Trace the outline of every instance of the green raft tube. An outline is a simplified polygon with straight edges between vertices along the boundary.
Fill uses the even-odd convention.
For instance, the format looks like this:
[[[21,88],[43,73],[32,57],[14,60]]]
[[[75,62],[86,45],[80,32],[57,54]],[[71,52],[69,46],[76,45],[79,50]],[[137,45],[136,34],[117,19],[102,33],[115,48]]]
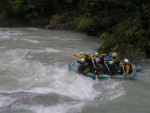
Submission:
[[[120,74],[114,74],[113,76],[106,74],[101,74],[97,75],[97,78],[100,79],[109,79],[113,77],[115,79],[136,79],[136,76],[135,76],[138,71],[139,73],[142,69],[142,67],[141,66],[137,66],[133,64],[130,65],[132,65],[132,69],[133,71],[129,74],[125,76],[126,75]],[[72,71],[78,73],[78,68],[80,65],[77,61],[73,61],[68,64],[69,71]],[[89,77],[93,79],[96,79],[96,75],[93,75],[95,74],[88,72],[90,73],[84,74],[82,75]]]

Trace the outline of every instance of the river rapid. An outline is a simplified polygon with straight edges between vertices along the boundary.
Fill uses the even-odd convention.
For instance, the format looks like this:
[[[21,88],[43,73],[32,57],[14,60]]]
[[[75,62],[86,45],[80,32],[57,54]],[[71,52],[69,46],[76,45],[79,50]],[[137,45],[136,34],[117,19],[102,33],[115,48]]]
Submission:
[[[100,80],[96,81],[78,74],[74,73],[68,71],[68,63],[73,60],[78,60],[73,55],[74,53],[78,53],[82,51],[93,54],[98,46],[98,44],[94,37],[90,37],[84,34],[76,32],[70,31],[64,31],[54,30],[54,31],[36,28],[0,28],[0,113],[150,113],[150,60],[148,59],[142,61],[136,65],[141,65],[143,67],[143,71],[137,73],[137,80]]]

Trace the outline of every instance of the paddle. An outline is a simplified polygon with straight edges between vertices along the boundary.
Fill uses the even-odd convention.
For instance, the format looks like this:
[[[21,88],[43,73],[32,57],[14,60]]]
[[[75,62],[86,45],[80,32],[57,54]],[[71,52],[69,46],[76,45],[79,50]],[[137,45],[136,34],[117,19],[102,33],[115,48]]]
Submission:
[[[125,78],[126,78],[126,74],[125,71],[123,64],[122,66],[123,70]]]
[[[110,72],[110,70],[106,62],[105,64],[106,66],[109,72]]]
[[[98,80],[98,75],[96,71],[95,73],[96,75],[94,76],[96,76],[95,80]]]
[[[94,62],[93,58],[92,60],[91,58],[92,62],[93,66],[94,66],[95,72],[95,80],[98,80],[98,76],[96,72],[96,68]]]
[[[113,50],[115,51],[118,47],[118,43],[114,48]],[[111,52],[107,57],[107,58],[111,56],[110,55],[113,53]]]
[[[112,74],[106,62],[104,62],[111,76],[111,79],[115,79],[112,77]]]
[[[114,49],[114,51],[118,48],[118,44],[117,44]]]

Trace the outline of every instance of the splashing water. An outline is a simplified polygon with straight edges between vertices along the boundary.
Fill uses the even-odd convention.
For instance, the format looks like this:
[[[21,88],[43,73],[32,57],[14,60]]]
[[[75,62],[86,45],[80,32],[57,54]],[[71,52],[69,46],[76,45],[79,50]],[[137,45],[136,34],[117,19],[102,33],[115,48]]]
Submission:
[[[124,103],[129,103],[124,99],[129,98],[133,101],[130,101],[135,104],[132,99],[133,99],[134,93],[132,87],[135,91],[136,86],[143,87],[136,81],[119,81],[115,80],[97,81],[90,79],[78,74],[70,72],[68,70],[67,64],[71,61],[77,59],[72,55],[75,53],[79,53],[80,51],[84,51],[87,53],[94,53],[96,50],[98,44],[93,37],[89,37],[83,34],[77,32],[65,31],[52,31],[35,28],[8,28],[6,29],[0,29],[0,95],[0,112],[5,113],[85,113],[83,112],[90,113],[92,112],[95,113],[103,112],[108,113],[116,106],[121,108],[123,113],[126,113],[124,109]],[[149,67],[144,76],[149,78]],[[150,105],[147,101],[144,111],[148,113],[146,107]],[[113,113],[119,113],[120,111],[116,109],[111,112]],[[146,79],[141,77],[141,81]],[[134,112],[135,111],[129,108],[130,111]],[[146,92],[145,96],[149,97]],[[149,81],[146,82],[149,84]],[[145,91],[143,88],[143,92]]]

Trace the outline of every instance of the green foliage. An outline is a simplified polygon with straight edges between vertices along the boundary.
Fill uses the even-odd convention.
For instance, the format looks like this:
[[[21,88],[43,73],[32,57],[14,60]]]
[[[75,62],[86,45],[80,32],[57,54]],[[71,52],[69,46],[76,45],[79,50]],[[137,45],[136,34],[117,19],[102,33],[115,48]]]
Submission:
[[[142,27],[142,21],[138,18],[134,18],[136,19],[129,18],[129,19],[120,23],[116,25],[115,30],[114,28],[113,33],[117,38],[118,36],[118,43],[122,43],[122,41],[125,41],[126,43],[133,44],[141,38],[142,38],[145,32],[145,31]]]
[[[89,17],[83,16],[79,17],[78,17],[76,22],[77,24],[77,29],[81,31],[89,31],[87,30],[93,27],[95,23],[93,19]]]
[[[10,4],[12,7],[12,11],[16,13],[22,8],[23,1],[21,0],[12,0],[11,2],[10,0]]]
[[[150,46],[150,39],[148,42],[148,46]]]
[[[102,49],[104,51],[109,51],[109,49],[114,47],[117,43],[119,46],[119,48],[122,53],[122,56],[130,56],[131,52],[131,51],[129,53],[129,50],[135,51],[138,53],[142,50],[138,48],[142,48],[145,45],[146,41],[145,39],[144,41],[144,36],[146,32],[145,31],[142,27],[142,23],[140,19],[139,18],[135,18],[134,20],[130,18],[129,19],[118,24],[116,26],[113,30],[113,32],[111,34],[107,33],[102,33],[100,36],[99,40],[104,40],[104,43],[101,43],[100,49]],[[139,52],[137,52],[138,49]]]
[[[73,2],[73,0],[65,0],[65,3],[70,4],[74,3]]]

